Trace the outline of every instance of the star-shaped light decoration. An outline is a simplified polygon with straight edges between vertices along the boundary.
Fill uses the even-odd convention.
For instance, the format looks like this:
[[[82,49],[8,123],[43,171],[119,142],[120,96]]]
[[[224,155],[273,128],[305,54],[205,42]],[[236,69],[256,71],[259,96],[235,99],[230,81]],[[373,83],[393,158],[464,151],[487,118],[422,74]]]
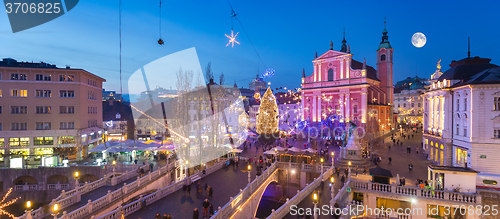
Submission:
[[[0,215],[5,215],[9,217],[16,218],[14,215],[4,210],[5,208],[6,207],[11,205],[17,201],[20,197],[19,197],[7,202],[5,202],[6,198],[9,196],[12,191],[12,189],[11,187],[5,195],[0,202]]]
[[[229,44],[232,44],[232,47],[234,47],[234,43],[237,43],[239,45],[240,43],[239,42],[235,40],[236,36],[240,33],[238,31],[236,35],[232,35],[234,34],[233,30],[231,30],[231,36],[230,36],[226,34],[224,35],[229,38],[229,41],[227,45],[226,44],[226,48]]]

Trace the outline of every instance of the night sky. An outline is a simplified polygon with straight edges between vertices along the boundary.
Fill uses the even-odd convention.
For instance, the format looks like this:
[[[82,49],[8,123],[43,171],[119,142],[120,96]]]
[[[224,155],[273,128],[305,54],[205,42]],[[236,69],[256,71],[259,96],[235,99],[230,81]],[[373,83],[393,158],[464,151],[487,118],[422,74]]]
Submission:
[[[203,70],[210,60],[217,79],[222,71],[226,76],[226,84],[233,84],[236,79],[238,86],[247,87],[252,77],[263,72],[265,68],[275,68],[276,74],[271,80],[273,87],[298,88],[303,67],[309,76],[312,71],[312,60],[316,51],[321,55],[330,48],[330,40],[333,40],[335,50],[340,50],[343,28],[354,59],[361,61],[366,58],[367,64],[376,67],[375,52],[380,42],[386,16],[389,39],[394,50],[394,83],[409,76],[429,77],[435,71],[437,60],[442,59],[443,72],[451,61],[467,57],[467,37],[471,36],[471,56],[491,57],[492,63],[500,64],[499,20],[497,14],[500,5],[499,1],[272,1],[265,0],[243,1],[230,0],[238,16],[261,58],[263,63],[258,58],[249,40],[238,22],[234,21],[234,32],[240,32],[236,40],[242,44],[226,47],[228,39],[223,35],[231,32],[230,6],[226,0],[214,1],[168,1],[162,0],[162,37],[166,43],[162,47],[156,43],[159,37],[159,1],[123,1],[122,34],[124,93],[129,75],[142,66],[166,55],[195,46]],[[118,0],[82,0],[72,11],[50,22],[28,30],[13,34],[5,10],[0,15],[0,58],[11,57],[21,61],[43,61],[63,67],[67,65],[77,68],[83,68],[106,79],[105,90],[119,90],[119,75]],[[416,32],[423,32],[427,38],[427,44],[420,49],[411,45],[411,36]]]

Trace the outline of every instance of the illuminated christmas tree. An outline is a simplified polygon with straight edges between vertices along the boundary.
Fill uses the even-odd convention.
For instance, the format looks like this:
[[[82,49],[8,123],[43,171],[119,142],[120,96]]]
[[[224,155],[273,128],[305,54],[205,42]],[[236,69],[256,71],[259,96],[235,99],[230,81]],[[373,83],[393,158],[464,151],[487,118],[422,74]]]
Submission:
[[[256,124],[257,132],[260,136],[260,140],[271,141],[275,139],[272,137],[278,137],[279,128],[279,113],[275,97],[272,92],[269,86],[267,90],[260,100],[260,106],[258,112]]]

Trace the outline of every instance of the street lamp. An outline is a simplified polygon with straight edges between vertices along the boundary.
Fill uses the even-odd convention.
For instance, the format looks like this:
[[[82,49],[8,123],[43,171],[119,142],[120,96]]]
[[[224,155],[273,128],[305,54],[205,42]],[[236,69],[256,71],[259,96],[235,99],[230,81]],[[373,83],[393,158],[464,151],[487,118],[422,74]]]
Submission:
[[[251,181],[251,167],[250,163],[247,167],[248,172],[247,170],[248,174],[248,183],[252,182]]]
[[[277,148],[273,149],[275,150],[275,156],[276,160],[274,161],[278,161],[278,152]]]
[[[348,174],[349,173],[350,176],[351,170],[351,163],[349,160],[348,164],[349,168]]]
[[[186,171],[186,178],[188,175],[188,167],[189,161],[187,160],[185,161]]]
[[[57,218],[59,207],[59,206],[56,202],[56,205],[55,203],[53,207],[53,211],[52,215],[54,219],[58,219]]]
[[[113,178],[115,176],[115,172],[116,160],[114,160],[112,161],[113,169]]]
[[[318,200],[318,195],[315,191],[315,193],[313,193],[313,197],[314,211],[313,209],[314,213],[314,219],[317,219],[318,218],[318,214],[317,216],[315,209],[317,208]]]
[[[332,162],[332,167],[334,170],[335,172],[334,161],[335,152],[331,152]]]
[[[27,201],[26,204],[26,206],[27,210],[26,208],[25,212],[27,215],[26,219],[32,219],[32,214],[31,216],[32,208],[31,209],[32,205],[31,201]]]
[[[332,200],[333,200],[335,196],[334,195],[334,191],[335,179],[332,175],[330,178],[331,188],[331,194]]]
[[[77,171],[74,172],[75,182],[75,188],[78,188],[79,186],[79,181],[78,180],[79,176],[79,172]]]
[[[321,174],[323,174],[323,166],[324,158],[322,157],[320,158],[321,168]]]

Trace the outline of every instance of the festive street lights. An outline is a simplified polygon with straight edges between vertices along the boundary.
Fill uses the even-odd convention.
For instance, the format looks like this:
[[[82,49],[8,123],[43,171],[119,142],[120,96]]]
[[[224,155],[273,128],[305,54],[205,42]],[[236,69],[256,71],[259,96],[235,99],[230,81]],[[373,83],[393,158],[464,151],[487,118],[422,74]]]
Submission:
[[[349,170],[348,168],[348,173],[349,175],[347,176],[350,176],[351,170],[351,163],[349,160],[348,164]]]
[[[56,205],[55,203],[53,207],[53,211],[52,215],[54,219],[58,219],[57,218],[59,207],[59,206],[56,202]]]
[[[247,167],[248,177],[248,182],[250,185],[251,179],[251,166],[250,163]]]
[[[26,219],[32,219],[32,213],[31,215],[32,209],[32,205],[31,201],[27,201],[26,204],[26,206],[27,210],[26,208],[25,212],[27,215]]]
[[[314,211],[313,209],[314,213],[314,219],[317,219],[318,217],[318,216],[315,209],[317,208],[318,200],[318,195],[315,191],[315,193],[313,193],[313,199],[314,209],[313,207]]]

